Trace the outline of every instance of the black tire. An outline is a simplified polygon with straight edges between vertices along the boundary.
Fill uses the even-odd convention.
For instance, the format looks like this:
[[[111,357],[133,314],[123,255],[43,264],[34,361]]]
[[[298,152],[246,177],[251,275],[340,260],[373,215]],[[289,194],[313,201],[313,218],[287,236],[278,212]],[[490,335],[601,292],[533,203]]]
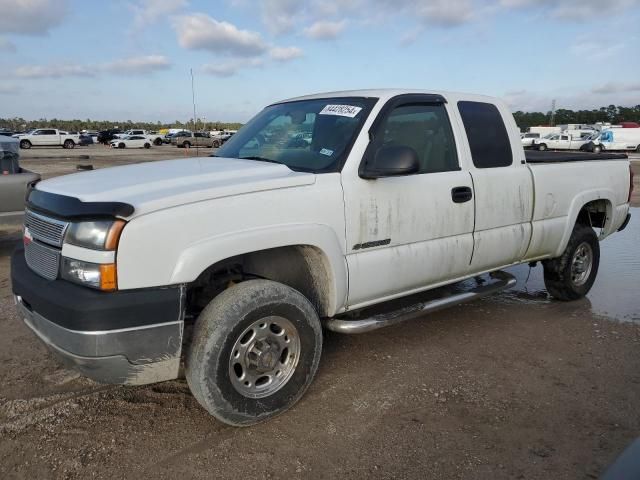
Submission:
[[[635,151],[638,153],[640,153],[640,144],[639,144],[636,149]]]
[[[191,143],[187,141],[185,141],[184,143],[183,141],[182,147],[185,148],[189,148],[191,147]]]
[[[125,143],[119,143],[118,146],[118,148],[123,149],[126,147]]]
[[[212,144],[213,148],[219,148],[220,146],[220,142],[218,140],[214,140]]]
[[[72,140],[68,139],[63,142],[63,148],[68,149],[73,149],[75,146],[75,142]]]
[[[593,153],[601,153],[602,149],[602,146],[598,145],[595,145],[593,148]]]
[[[576,300],[585,296],[590,290],[597,276],[600,254],[598,238],[592,227],[581,224],[576,224],[569,240],[567,247],[560,257],[543,262],[545,287],[550,295],[559,300],[566,301]],[[579,281],[575,281],[574,258],[585,244],[591,252],[590,270],[585,278]]]
[[[156,138],[153,143],[154,143],[155,146],[159,146],[163,143],[161,138]]]
[[[543,143],[538,145],[538,149],[539,151],[543,151],[547,150],[547,145]]]
[[[317,370],[322,350],[322,332],[319,318],[312,304],[299,292],[285,285],[267,280],[250,280],[233,286],[214,298],[201,313],[195,324],[192,343],[186,359],[186,378],[194,397],[209,413],[224,423],[235,426],[249,426],[269,419],[287,410],[300,399],[312,381]],[[237,358],[237,347],[247,329],[258,323],[264,328],[263,319],[285,319],[295,328],[291,338],[283,336],[288,341],[296,339],[298,351],[297,360],[284,383],[274,392],[259,398],[252,398],[242,393],[236,385],[243,377],[233,378],[232,355]],[[258,342],[260,330],[247,343]],[[276,365],[280,365],[280,357],[276,354],[272,357],[277,358]],[[283,351],[286,361],[293,358]],[[268,334],[272,324],[263,333]]]
[[[28,140],[21,140],[19,145],[21,149],[30,149],[32,146],[31,142]]]
[[[152,146],[148,143],[145,143],[144,146],[145,149],[148,149]]]

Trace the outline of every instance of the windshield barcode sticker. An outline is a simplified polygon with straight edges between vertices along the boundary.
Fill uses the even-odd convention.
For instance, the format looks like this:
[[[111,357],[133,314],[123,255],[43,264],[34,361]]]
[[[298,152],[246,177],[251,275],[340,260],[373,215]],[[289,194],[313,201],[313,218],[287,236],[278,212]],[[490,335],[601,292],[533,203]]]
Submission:
[[[318,114],[325,115],[333,115],[354,118],[363,108],[349,105],[326,105]]]

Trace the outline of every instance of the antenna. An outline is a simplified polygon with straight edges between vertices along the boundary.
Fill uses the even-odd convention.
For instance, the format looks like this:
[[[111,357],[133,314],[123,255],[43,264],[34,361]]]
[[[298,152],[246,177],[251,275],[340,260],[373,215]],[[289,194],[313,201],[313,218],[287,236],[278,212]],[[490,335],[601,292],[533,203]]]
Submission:
[[[193,131],[194,135],[194,137],[197,131],[196,108],[195,98],[194,79],[193,70],[194,69],[190,68],[191,82],[192,95],[193,111],[193,121],[194,127]],[[198,150],[198,143],[196,140],[196,153]],[[195,141],[195,136],[194,139]]]
[[[556,105],[556,101],[554,98],[552,101],[551,107],[551,111],[550,126],[554,127],[555,117]],[[195,110],[195,105],[194,108]]]

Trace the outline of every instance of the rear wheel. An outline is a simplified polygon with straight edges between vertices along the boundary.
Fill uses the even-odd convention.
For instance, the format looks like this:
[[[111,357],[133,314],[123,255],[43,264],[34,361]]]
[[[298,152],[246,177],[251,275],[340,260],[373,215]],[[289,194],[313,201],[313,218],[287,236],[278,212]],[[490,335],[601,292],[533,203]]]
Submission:
[[[538,150],[540,151],[544,151],[547,150],[547,145],[545,144],[539,144],[538,146]]]
[[[219,148],[220,146],[220,142],[218,140],[214,140],[212,144],[213,148]]]
[[[153,143],[154,143],[155,146],[159,146],[163,143],[161,138],[156,138]]]
[[[322,346],[322,334],[320,321],[314,307],[301,293],[283,284],[266,280],[250,280],[233,286],[214,298],[202,312],[195,325],[192,345],[187,357],[186,376],[193,395],[208,412],[224,423],[237,426],[245,426],[258,423],[284,412],[299,400],[312,381],[319,363]]]
[[[592,228],[578,223],[574,229],[564,252],[560,257],[543,262],[544,270],[544,280],[547,290],[554,298],[565,301],[576,300],[585,296],[591,288],[595,280],[598,271],[600,254],[598,238]]]
[[[639,153],[640,153],[640,144],[639,144],[636,149],[636,152]]]
[[[185,148],[190,148],[191,146],[190,142],[186,141],[184,141],[182,146]]]
[[[23,149],[30,149],[32,145],[30,141],[28,140],[21,140],[19,146]]]
[[[152,146],[148,143],[145,143],[144,146],[145,149],[148,149]]]
[[[602,146],[598,145],[595,145],[593,148],[593,153],[601,153],[602,150]]]

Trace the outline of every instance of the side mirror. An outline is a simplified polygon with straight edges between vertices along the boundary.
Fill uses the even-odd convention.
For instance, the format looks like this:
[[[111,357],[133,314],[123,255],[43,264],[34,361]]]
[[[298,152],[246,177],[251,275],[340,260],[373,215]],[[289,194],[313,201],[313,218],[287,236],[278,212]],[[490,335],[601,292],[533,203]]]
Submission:
[[[417,153],[413,148],[406,146],[384,146],[377,149],[373,158],[367,160],[360,170],[359,177],[366,179],[372,179],[395,176],[403,176],[418,173],[420,166]]]

